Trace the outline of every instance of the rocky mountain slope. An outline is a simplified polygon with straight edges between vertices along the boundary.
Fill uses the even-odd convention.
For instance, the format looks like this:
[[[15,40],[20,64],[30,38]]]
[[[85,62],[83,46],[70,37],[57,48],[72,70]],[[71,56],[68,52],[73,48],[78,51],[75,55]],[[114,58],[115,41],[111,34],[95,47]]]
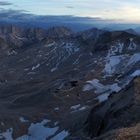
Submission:
[[[87,30],[83,32],[75,33],[64,27],[54,27],[47,30],[30,28],[29,29],[12,25],[4,26],[4,25],[0,27],[0,112],[0,139],[13,140],[65,140],[90,140],[94,139],[105,140],[113,140],[115,139],[122,140],[126,138],[134,140],[133,139],[139,138],[139,98],[140,54],[140,37],[132,32],[122,31],[116,31],[114,32],[96,29]]]

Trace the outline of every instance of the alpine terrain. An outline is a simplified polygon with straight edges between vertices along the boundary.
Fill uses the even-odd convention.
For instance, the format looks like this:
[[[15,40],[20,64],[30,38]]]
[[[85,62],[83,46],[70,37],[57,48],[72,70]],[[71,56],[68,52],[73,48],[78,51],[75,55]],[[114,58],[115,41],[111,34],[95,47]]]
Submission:
[[[0,27],[0,140],[140,140],[140,36],[133,30],[115,31],[111,31],[94,28],[83,31],[75,32],[66,27],[60,26],[51,27],[47,29],[20,26],[12,24],[2,24]]]

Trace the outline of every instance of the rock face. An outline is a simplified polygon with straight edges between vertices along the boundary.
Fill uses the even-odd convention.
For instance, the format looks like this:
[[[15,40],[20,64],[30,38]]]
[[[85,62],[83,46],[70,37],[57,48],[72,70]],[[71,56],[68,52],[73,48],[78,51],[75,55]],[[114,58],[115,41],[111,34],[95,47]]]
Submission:
[[[20,140],[22,139],[37,140],[45,139],[52,140],[56,139],[60,140],[65,138],[71,140],[84,139],[100,139],[115,138],[119,139],[120,137],[124,138],[127,136],[127,132],[134,128],[138,131],[140,126],[138,125],[140,116],[139,109],[139,78],[135,78],[140,76],[140,38],[137,34],[133,34],[129,32],[121,31],[113,32],[96,29],[95,28],[83,32],[75,33],[64,27],[54,27],[47,30],[30,28],[25,28],[13,25],[4,25],[0,27],[0,86],[0,124],[1,136],[6,139],[7,134],[12,139]],[[124,136],[122,135],[125,130]]]
[[[43,39],[51,37],[52,38],[60,38],[64,37],[63,38],[67,36],[70,36],[72,32],[68,29],[64,27],[54,27],[47,30],[45,30],[38,28],[28,28],[12,25],[1,25],[0,28],[0,37],[4,39],[10,46],[15,46],[20,47],[37,43],[43,40]]]
[[[111,97],[110,98],[106,103],[100,105],[91,111],[91,112],[88,119],[88,129],[92,137],[97,136],[99,136],[99,138],[94,138],[94,140],[100,140],[104,139],[111,140],[116,139],[123,140],[125,139],[136,140],[140,138],[138,134],[139,132],[139,123],[138,123],[140,120],[139,104],[140,94],[140,85],[139,87],[140,81],[140,77],[136,78],[130,83],[128,87],[123,90],[119,93]]]
[[[89,120],[88,127],[89,131],[92,136],[98,136],[110,130],[120,128],[132,126],[136,124],[136,123],[140,121],[139,118],[140,118],[139,105],[139,95],[140,97],[139,88],[140,88],[138,82],[139,84],[139,78],[136,78],[129,86],[124,89],[119,93],[114,95],[114,96],[109,98],[107,102],[103,104],[101,104],[92,110],[90,116],[89,114],[88,122]]]

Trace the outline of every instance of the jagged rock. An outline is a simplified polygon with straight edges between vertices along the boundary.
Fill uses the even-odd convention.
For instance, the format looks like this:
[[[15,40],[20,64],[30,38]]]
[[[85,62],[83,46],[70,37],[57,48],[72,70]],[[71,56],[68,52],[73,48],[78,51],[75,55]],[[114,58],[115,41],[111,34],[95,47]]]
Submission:
[[[91,137],[95,137],[105,135],[109,136],[108,131],[109,131],[122,128],[121,131],[122,134],[123,128],[124,128],[132,126],[136,124],[140,121],[140,114],[139,109],[140,109],[139,105],[140,101],[140,85],[139,87],[140,82],[140,78],[137,78],[132,82],[123,90],[121,92],[114,95],[109,98],[107,102],[103,103],[92,109],[92,110],[87,120],[87,125],[86,129],[91,136]],[[117,134],[118,139],[116,138],[117,140],[121,140],[121,136],[118,136]],[[109,140],[111,139],[115,139],[115,135],[113,138],[108,138]],[[101,139],[107,139],[105,137]],[[124,129],[124,131],[127,130],[128,129]],[[124,138],[126,134],[124,133]],[[130,134],[130,138],[131,140],[131,136]],[[135,138],[135,133],[134,136]]]

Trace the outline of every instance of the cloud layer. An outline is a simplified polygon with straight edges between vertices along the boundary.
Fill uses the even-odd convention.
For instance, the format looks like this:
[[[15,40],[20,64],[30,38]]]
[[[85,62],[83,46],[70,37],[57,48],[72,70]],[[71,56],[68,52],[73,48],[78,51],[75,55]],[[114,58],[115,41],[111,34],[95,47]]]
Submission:
[[[13,5],[11,5],[11,0],[6,0],[8,1],[0,1],[0,5],[7,5],[4,7],[7,11],[9,9],[18,10],[23,10],[27,11],[32,14],[39,15],[56,15],[60,16],[65,15],[70,15],[84,17],[91,17],[96,18],[94,17],[99,17],[103,19],[108,19],[115,20],[121,22],[127,22],[136,23],[140,23],[140,0],[93,0],[38,0],[12,0]]]
[[[6,6],[11,5],[13,4],[7,1],[0,1],[0,6]]]
[[[94,18],[84,17],[72,16],[64,15],[54,16],[50,15],[46,16],[47,15],[40,16],[42,15],[36,15],[30,14],[26,11],[22,10],[1,10],[0,13],[0,24],[5,24],[3,25],[10,24],[15,24],[20,26],[33,27],[38,27],[47,29],[48,28],[54,26],[65,26],[70,28],[74,30],[75,31],[79,31],[88,29],[93,28],[104,28],[116,30],[120,30],[124,29],[140,27],[139,26],[138,24],[116,24],[116,21],[112,20],[106,20],[98,17]]]

